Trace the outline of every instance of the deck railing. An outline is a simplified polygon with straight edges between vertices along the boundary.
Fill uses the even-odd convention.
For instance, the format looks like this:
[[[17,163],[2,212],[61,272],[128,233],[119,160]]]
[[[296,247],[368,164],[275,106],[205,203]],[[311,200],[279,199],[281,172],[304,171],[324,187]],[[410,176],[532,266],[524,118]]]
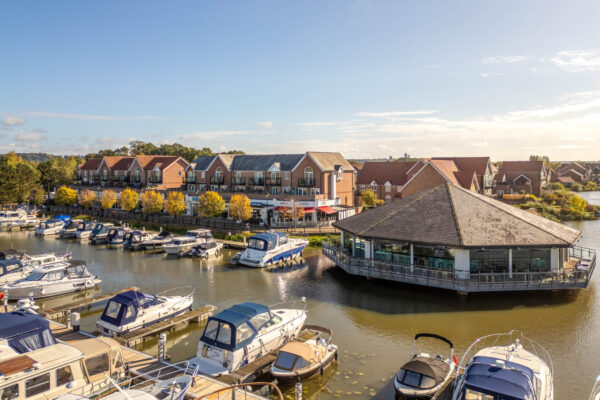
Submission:
[[[354,257],[338,247],[325,241],[322,246],[323,254],[349,274],[395,281],[399,282],[447,289],[465,292],[477,292],[531,290],[545,290],[587,288],[594,270],[596,261],[595,250],[577,247],[570,248],[570,256],[578,259],[577,264],[570,270],[562,269],[558,271],[517,271],[510,273],[496,273],[444,270],[432,267],[391,262],[387,261]]]

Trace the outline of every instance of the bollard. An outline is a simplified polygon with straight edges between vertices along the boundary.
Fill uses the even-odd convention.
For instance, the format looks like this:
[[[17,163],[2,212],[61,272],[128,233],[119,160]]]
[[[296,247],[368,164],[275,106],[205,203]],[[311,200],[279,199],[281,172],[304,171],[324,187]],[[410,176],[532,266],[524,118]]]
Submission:
[[[77,312],[75,312],[71,314],[71,323],[73,331],[74,332],[79,332],[80,328],[80,314]]]
[[[302,390],[303,390],[301,382],[297,382],[295,385],[295,400],[302,400]]]
[[[72,317],[71,310],[66,310],[65,312],[65,316],[67,327],[67,329],[71,329],[72,327]]]
[[[166,348],[167,336],[164,332],[160,334],[158,342],[158,356],[159,360],[163,361],[166,360]]]

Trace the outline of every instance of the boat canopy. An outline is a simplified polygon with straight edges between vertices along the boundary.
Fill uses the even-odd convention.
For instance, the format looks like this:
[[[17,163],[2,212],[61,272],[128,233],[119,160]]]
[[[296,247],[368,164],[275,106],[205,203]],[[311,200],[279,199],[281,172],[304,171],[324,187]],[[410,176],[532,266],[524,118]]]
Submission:
[[[139,309],[144,309],[157,304],[160,302],[155,295],[142,293],[142,292],[131,290],[119,294],[113,297],[106,306],[100,319],[116,326],[120,326],[136,321]]]
[[[398,376],[398,380],[405,385],[426,389],[430,387],[433,387],[443,382],[446,378],[450,369],[450,365],[443,360],[438,358],[430,357],[417,356],[403,366]],[[431,379],[423,379],[421,376],[429,377]]]
[[[275,367],[288,371],[293,371],[306,368],[312,364],[319,361],[316,356],[315,352],[309,344],[298,342],[290,342],[282,347],[275,362]]]
[[[42,229],[45,229],[55,227],[58,225],[63,225],[64,223],[62,220],[58,219],[52,219],[45,222],[42,222],[40,225]]]
[[[201,340],[206,343],[227,350],[234,351],[241,348],[250,343],[261,327],[272,318],[269,308],[261,304],[246,302],[231,307],[221,312],[210,318],[206,326]]]
[[[0,260],[0,276],[10,273],[22,268],[23,266],[20,260],[14,259],[8,259],[4,260]]]
[[[499,394],[512,399],[527,400],[535,397],[532,385],[535,381],[534,373],[531,369],[525,366],[514,362],[483,356],[476,356],[467,370],[465,381],[465,389],[473,389],[488,394]],[[504,367],[499,366],[500,363],[504,363]]]
[[[11,348],[20,353],[24,353],[41,348],[56,344],[56,341],[49,327],[49,321],[39,315],[26,313],[19,311],[6,313],[0,313],[0,338],[6,340]]]
[[[24,255],[24,251],[20,250],[12,249],[7,249],[5,250],[0,251],[0,260],[19,258],[20,258]]]
[[[56,219],[57,219],[62,221],[66,223],[67,222],[71,221],[71,216],[67,215],[58,215],[53,218]]]
[[[254,235],[249,238],[248,247],[259,250],[270,250],[275,248],[280,245],[287,243],[288,239],[286,233],[277,231],[271,231]]]

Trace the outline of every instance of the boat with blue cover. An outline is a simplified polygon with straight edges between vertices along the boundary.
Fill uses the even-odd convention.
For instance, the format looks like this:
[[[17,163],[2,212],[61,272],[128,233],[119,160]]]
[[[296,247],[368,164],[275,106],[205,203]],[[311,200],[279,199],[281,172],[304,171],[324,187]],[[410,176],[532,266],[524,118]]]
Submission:
[[[119,294],[110,299],[96,324],[99,330],[103,335],[110,336],[119,336],[176,316],[185,312],[191,309],[193,302],[193,291],[185,296],[167,296],[166,293],[177,289],[172,289],[156,295],[145,293],[135,290],[130,290]]]
[[[50,220],[41,222],[36,226],[35,231],[35,236],[47,236],[54,235],[58,235],[65,225],[65,222],[60,219],[52,219]]]
[[[306,303],[303,298],[300,302],[284,303],[270,306],[249,302],[235,305],[209,318],[199,343],[196,357],[189,361],[194,368],[198,368],[199,373],[212,376],[226,375],[271,352],[279,349],[299,334],[306,319]]]
[[[513,331],[509,333],[484,336],[471,345],[463,357],[457,370],[464,372],[456,378],[452,400],[458,400],[553,400],[553,371],[552,362],[548,353],[543,347],[530,339],[524,337],[520,332]]]
[[[89,237],[91,244],[102,244],[106,243],[108,235],[113,228],[114,228],[114,224],[110,223],[98,223],[94,228],[91,233]]]
[[[263,267],[275,264],[301,256],[303,251],[309,243],[304,239],[289,238],[286,233],[278,231],[271,231],[261,233],[251,236],[248,240],[248,247],[242,252],[238,261],[241,264],[253,267]]]
[[[18,354],[23,354],[38,349],[53,345],[57,343],[51,331],[48,320],[39,315],[20,311],[6,313],[0,313],[0,360],[8,358]]]

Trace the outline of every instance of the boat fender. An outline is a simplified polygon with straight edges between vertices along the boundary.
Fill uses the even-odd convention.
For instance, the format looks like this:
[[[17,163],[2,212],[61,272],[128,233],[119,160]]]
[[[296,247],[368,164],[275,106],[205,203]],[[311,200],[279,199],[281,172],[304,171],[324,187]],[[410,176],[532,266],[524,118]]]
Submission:
[[[85,285],[86,288],[91,288],[95,285],[94,284],[93,280],[89,279],[90,280],[86,280]]]

